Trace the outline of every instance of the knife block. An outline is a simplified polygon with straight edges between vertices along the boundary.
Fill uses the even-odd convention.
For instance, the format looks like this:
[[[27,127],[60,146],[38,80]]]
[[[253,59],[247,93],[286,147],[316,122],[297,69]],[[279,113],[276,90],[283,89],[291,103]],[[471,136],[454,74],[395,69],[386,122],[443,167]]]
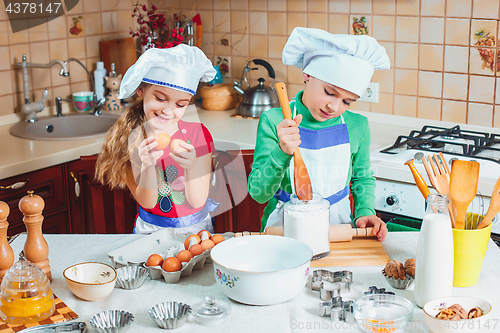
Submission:
[[[2,280],[6,273],[9,268],[13,265],[14,261],[14,254],[12,249],[7,239],[7,231],[9,224],[7,218],[10,212],[9,206],[4,202],[0,200],[0,281]]]

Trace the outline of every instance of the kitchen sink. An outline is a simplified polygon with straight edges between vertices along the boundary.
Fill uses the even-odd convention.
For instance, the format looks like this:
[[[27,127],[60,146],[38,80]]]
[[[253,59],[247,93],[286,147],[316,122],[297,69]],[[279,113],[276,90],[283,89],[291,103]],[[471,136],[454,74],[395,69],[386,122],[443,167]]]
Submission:
[[[104,114],[97,116],[89,114],[77,114],[75,115],[67,115],[60,117],[40,117],[38,121],[33,123],[27,122],[21,122],[17,123],[10,128],[10,134],[17,137],[33,140],[62,140],[85,139],[95,138],[100,136],[104,136],[110,127],[115,123],[119,116],[118,114]]]

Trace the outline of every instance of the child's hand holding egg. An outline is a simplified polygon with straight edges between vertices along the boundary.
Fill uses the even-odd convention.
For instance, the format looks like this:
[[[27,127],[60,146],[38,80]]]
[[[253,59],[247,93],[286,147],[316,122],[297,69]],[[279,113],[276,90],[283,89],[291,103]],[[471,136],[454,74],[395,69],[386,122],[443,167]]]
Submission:
[[[175,139],[170,142],[169,148],[170,150],[170,157],[184,169],[188,169],[192,166],[194,161],[196,158],[196,152],[194,147],[189,142],[185,142],[179,139]]]
[[[154,137],[156,141],[158,144],[155,148],[156,150],[160,150],[162,151],[169,146],[169,145],[171,141],[171,136],[166,133],[159,133],[154,136]]]

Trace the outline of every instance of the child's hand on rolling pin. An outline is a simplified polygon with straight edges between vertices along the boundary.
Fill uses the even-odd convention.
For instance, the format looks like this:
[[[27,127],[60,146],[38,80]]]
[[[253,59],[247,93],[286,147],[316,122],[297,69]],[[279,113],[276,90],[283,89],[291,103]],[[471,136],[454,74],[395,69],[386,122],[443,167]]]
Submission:
[[[282,151],[291,156],[295,150],[301,143],[299,131],[298,127],[302,119],[302,115],[298,114],[294,120],[286,119],[280,122],[277,126],[277,132],[279,140],[279,145]]]
[[[367,216],[359,217],[356,221],[356,225],[358,228],[373,227],[373,234],[377,236],[379,241],[383,242],[387,234],[388,230],[385,223],[381,219],[374,215],[369,215],[371,216]]]
[[[152,135],[141,142],[138,149],[139,157],[142,163],[141,170],[143,170],[149,167],[156,165],[156,161],[164,154],[163,150],[154,150],[158,145],[158,143]]]
[[[170,152],[170,157],[184,169],[186,170],[191,168],[194,164],[196,157],[196,152],[194,146],[184,142],[182,142]]]

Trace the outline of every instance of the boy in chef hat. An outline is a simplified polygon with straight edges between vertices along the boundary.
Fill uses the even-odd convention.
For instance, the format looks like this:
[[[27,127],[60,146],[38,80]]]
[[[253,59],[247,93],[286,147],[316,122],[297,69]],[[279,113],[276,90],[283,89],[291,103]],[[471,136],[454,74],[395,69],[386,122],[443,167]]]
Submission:
[[[199,231],[205,229],[213,231],[210,214],[216,207],[208,197],[211,166],[211,153],[214,149],[212,137],[207,128],[200,123],[186,122],[181,119],[195,94],[200,81],[207,82],[214,78],[216,73],[211,62],[199,48],[181,44],[175,47],[167,49],[150,49],[143,53],[134,65],[128,69],[121,83],[119,97],[123,99],[136,94],[139,100],[122,114],[117,122],[109,131],[96,165],[96,177],[101,183],[109,185],[112,189],[128,187],[139,205],[139,211],[134,229],[134,233],[150,233],[165,227],[172,227],[183,233]],[[169,142],[181,142],[175,149]]]
[[[292,154],[295,148],[299,148],[310,176],[313,190],[330,202],[330,224],[352,223],[349,194],[353,190],[355,225],[361,228],[373,225],[375,234],[382,242],[387,232],[386,224],[374,214],[374,197],[375,180],[372,175],[369,158],[370,136],[368,121],[364,116],[347,111],[350,104],[358,99],[367,88],[375,69],[390,69],[390,62],[385,50],[374,38],[367,36],[335,35],[322,30],[298,27],[293,30],[283,50],[282,61],[287,65],[294,65],[302,69],[305,86],[290,104],[294,120],[284,120],[280,107],[271,109],[261,115],[258,128],[254,159],[248,185],[250,195],[259,203],[269,201],[262,220],[263,229],[267,226],[283,225],[283,203],[290,200],[290,194],[294,191]]]

